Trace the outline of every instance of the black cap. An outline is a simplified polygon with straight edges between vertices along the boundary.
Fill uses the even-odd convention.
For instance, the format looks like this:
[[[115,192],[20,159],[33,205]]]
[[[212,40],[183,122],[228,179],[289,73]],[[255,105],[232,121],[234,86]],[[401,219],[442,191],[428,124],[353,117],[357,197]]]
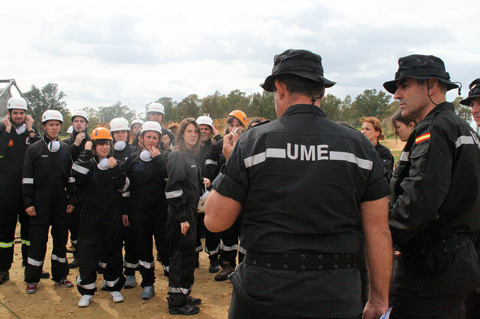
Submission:
[[[458,85],[450,81],[450,75],[446,71],[444,63],[440,58],[432,55],[421,55],[415,54],[399,58],[398,62],[399,66],[398,70],[395,75],[395,80],[385,82],[383,85],[386,90],[392,94],[394,94],[397,89],[396,81],[407,78],[414,78],[422,80],[431,79],[437,79],[447,85],[447,89],[449,90],[460,87]]]
[[[470,103],[473,97],[474,98],[480,97],[480,78],[476,78],[469,86],[469,88],[470,90],[467,98],[461,101],[460,100],[460,104],[470,106]]]
[[[301,50],[289,49],[274,57],[274,64],[271,75],[266,78],[264,83],[259,85],[266,91],[273,92],[275,77],[281,74],[292,74],[324,84],[325,87],[331,87],[337,83],[329,80],[324,77],[324,71],[322,65],[322,59],[320,55],[311,52],[307,50]]]

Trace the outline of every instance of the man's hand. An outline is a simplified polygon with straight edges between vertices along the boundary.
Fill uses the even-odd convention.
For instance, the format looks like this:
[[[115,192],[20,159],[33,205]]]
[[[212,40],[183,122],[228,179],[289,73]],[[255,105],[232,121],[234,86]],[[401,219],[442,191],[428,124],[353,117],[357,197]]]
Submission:
[[[80,132],[82,133],[78,133],[76,136],[74,144],[77,146],[80,146],[83,140],[86,136],[86,133],[84,132]]]
[[[26,212],[29,216],[37,216],[36,211],[34,206],[31,206],[29,207],[25,210]]]
[[[128,215],[124,214],[123,216],[122,214],[122,222],[125,227],[131,226],[130,225]]]
[[[26,125],[27,131],[31,131],[33,127],[34,120],[33,119],[30,115],[26,115],[25,119],[25,123]]]
[[[160,140],[164,147],[164,149],[168,151],[170,148],[170,139],[168,135],[166,134],[162,136]],[[153,158],[153,155],[152,156]]]
[[[181,229],[181,233],[184,235],[186,235],[187,232],[190,227],[190,225],[188,221],[187,221],[180,223]]]
[[[225,135],[223,139],[223,150],[222,150],[224,157],[225,155],[226,160],[228,160],[232,152],[235,145],[239,138],[239,135],[237,134],[230,133],[226,135]]]
[[[10,121],[10,115],[7,113],[4,117],[3,121],[1,122],[3,123],[5,127],[5,131],[9,133],[10,133],[12,125]]]
[[[67,205],[66,213],[67,212],[69,214],[73,212],[75,208],[75,206],[68,204],[70,205]]]
[[[91,152],[92,146],[93,145],[91,141],[87,141],[85,144],[85,150],[90,150]]]

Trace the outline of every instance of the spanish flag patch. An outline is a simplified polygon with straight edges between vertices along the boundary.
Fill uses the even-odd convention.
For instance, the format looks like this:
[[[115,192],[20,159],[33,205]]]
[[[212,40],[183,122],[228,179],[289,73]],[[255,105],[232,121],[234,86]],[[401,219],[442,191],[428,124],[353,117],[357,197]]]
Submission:
[[[416,138],[416,143],[414,144],[417,144],[426,140],[430,139],[431,136],[430,133],[425,133],[427,134],[420,135],[420,136]]]

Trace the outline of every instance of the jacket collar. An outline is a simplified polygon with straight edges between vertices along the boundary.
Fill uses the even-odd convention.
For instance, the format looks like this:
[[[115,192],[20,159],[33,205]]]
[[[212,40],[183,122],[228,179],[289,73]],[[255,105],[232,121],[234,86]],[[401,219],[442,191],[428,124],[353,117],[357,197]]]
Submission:
[[[296,104],[298,105],[293,105],[288,108],[282,116],[283,117],[295,114],[304,113],[308,113],[312,114],[316,116],[326,117],[325,113],[321,110],[321,108],[315,105],[309,104]]]

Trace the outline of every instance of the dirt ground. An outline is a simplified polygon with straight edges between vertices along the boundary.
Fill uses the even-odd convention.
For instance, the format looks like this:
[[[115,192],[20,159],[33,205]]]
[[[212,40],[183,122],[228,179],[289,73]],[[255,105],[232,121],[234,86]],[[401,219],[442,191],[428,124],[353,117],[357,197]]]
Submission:
[[[169,314],[166,300],[168,284],[168,279],[163,276],[163,270],[160,263],[156,262],[156,276],[155,289],[156,295],[151,300],[145,301],[140,298],[143,289],[139,286],[141,279],[140,273],[136,272],[137,284],[135,288],[122,290],[125,301],[121,303],[115,303],[110,299],[109,292],[100,290],[100,286],[103,280],[103,275],[97,275],[97,291],[91,304],[86,308],[78,308],[77,304],[81,296],[76,289],[76,285],[72,288],[56,287],[51,279],[42,279],[39,284],[37,293],[31,295],[25,294],[24,270],[21,259],[20,243],[15,243],[15,251],[14,262],[10,271],[10,280],[0,286],[0,318],[4,319],[17,318],[140,318],[185,318],[185,316],[174,316]],[[199,314],[187,318],[212,319],[227,318],[232,288],[232,284],[228,281],[222,282],[217,282],[213,280],[214,274],[208,273],[209,260],[206,253],[200,252],[200,267],[195,270],[195,281],[192,292],[192,296],[202,299]],[[50,272],[50,257],[52,241],[50,237],[48,245],[47,255],[45,260],[44,269]],[[75,283],[79,268],[70,270],[69,279]],[[66,254],[69,261],[73,260],[72,254]]]

